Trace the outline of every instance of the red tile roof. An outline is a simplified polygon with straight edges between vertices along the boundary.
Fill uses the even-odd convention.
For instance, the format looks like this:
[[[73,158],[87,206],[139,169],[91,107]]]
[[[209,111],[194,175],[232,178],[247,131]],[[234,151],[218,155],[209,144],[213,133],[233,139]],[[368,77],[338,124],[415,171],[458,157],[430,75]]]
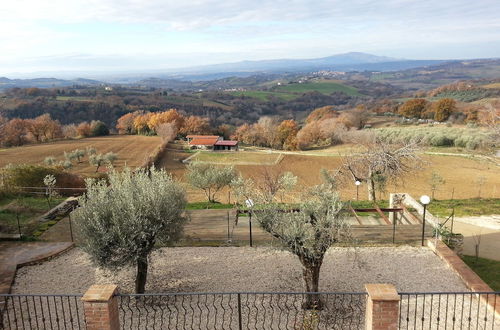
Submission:
[[[238,143],[238,141],[228,140],[221,140],[223,141],[218,141],[214,144],[217,146],[236,146]]]
[[[188,143],[191,145],[198,145],[213,146],[217,141],[219,137],[217,136],[213,137],[208,137],[198,138],[194,138]]]
[[[219,136],[202,135],[188,135],[185,137],[189,139],[202,138],[219,138]]]

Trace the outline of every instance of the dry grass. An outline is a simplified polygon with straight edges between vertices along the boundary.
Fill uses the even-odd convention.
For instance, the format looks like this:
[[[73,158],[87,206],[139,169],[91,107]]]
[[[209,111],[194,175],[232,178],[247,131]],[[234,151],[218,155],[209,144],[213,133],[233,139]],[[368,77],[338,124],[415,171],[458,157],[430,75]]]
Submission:
[[[233,165],[272,165],[276,164],[279,160],[281,154],[275,153],[249,152],[211,152],[201,152],[197,154],[190,160],[195,161],[208,162],[216,164]]]
[[[0,149],[0,168],[10,163],[17,164],[23,163],[32,164],[38,164],[43,163],[45,157],[53,156],[60,160],[64,159],[63,153],[78,149],[84,149],[88,146],[93,146],[100,153],[114,152],[118,155],[118,159],[115,163],[115,167],[119,169],[125,166],[134,167],[140,166],[144,160],[161,142],[159,137],[135,136],[113,136],[89,138],[76,140],[65,140],[49,143],[39,144],[6,149]],[[86,156],[81,164],[74,162],[74,166],[70,171],[79,174],[89,174],[95,172],[95,168],[89,165],[87,158]]]
[[[404,191],[416,196],[424,194],[431,194],[429,179],[433,171],[438,172],[446,181],[435,194],[436,199],[450,199],[454,188],[453,198],[474,198],[478,196],[479,188],[476,182],[479,177],[485,177],[485,182],[481,190],[481,197],[498,197],[500,193],[500,168],[491,162],[483,159],[454,156],[432,155],[422,155],[427,163],[426,167],[412,175],[406,176],[396,184],[388,184],[387,192]],[[300,189],[321,183],[320,169],[334,170],[342,164],[342,157],[328,155],[334,153],[340,154],[345,153],[345,148],[338,152],[334,147],[324,151],[318,151],[318,156],[310,154],[285,154],[279,164],[273,166],[255,165],[236,165],[237,169],[246,177],[257,179],[265,167],[278,171],[291,171],[300,178],[297,187]],[[168,152],[162,163],[163,167],[170,171],[173,175],[182,180],[185,172],[185,166],[180,160],[187,158],[190,154],[179,152]],[[344,199],[350,199],[355,198],[356,194],[355,184],[351,186],[343,186],[339,188]],[[202,192],[188,187],[189,201],[201,201],[205,199]],[[225,190],[219,194],[219,201],[228,202],[228,194]],[[360,189],[360,199],[366,199],[367,193],[364,183]],[[299,191],[291,194],[292,199],[296,200],[299,196]],[[381,197],[387,199],[387,193]]]

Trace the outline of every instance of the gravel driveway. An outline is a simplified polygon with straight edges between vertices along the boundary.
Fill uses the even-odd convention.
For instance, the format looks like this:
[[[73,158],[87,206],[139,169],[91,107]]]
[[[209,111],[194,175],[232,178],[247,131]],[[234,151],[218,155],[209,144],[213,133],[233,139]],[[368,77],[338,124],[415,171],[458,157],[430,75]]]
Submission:
[[[287,292],[304,290],[299,260],[291,253],[270,248],[225,247],[215,248],[162,248],[152,255],[147,286],[147,292],[168,292],[172,294],[159,296],[145,296],[138,299],[127,296],[119,296],[119,314],[125,328],[154,329],[195,327],[204,329],[221,328],[235,328],[239,319],[237,304],[240,298],[235,294],[183,294],[183,292],[215,292],[254,291]],[[425,292],[468,291],[459,278],[427,248],[403,246],[393,247],[331,248],[325,258],[320,279],[320,292],[364,292],[364,283],[393,283],[400,292]],[[365,294],[334,294],[321,296],[324,306],[323,310],[310,313],[302,309],[303,295],[277,294],[241,294],[241,319],[246,328],[271,329],[284,328],[297,329],[311,323],[321,328],[343,329],[347,328],[360,329],[364,328]],[[39,265],[23,267],[18,272],[12,293],[83,293],[92,283],[117,283],[122,293],[131,292],[134,286],[134,272],[132,267],[113,272],[96,269],[91,263],[87,255],[79,249],[73,249],[63,255]],[[500,326],[483,303],[471,295],[433,294],[426,297],[419,295],[402,295],[400,320],[402,328],[427,327],[445,327],[454,328],[461,326],[479,328]],[[6,314],[12,320],[22,318],[22,313],[30,309],[50,309],[64,313],[64,309],[75,312],[75,305],[60,303],[34,299],[29,297],[11,301]],[[58,324],[73,326],[78,314],[69,319],[55,319]],[[29,320],[38,325],[40,317]]]
[[[301,268],[298,258],[289,252],[268,248],[226,247],[184,247],[182,248],[163,248],[152,254],[146,289],[149,292],[207,292],[262,291],[282,292],[287,291],[304,291]],[[331,248],[325,257],[320,280],[320,291],[331,292],[345,292],[364,291],[364,283],[392,283],[401,291],[465,291],[466,288],[457,275],[427,248],[402,246],[391,247]],[[134,268],[130,267],[114,272],[97,269],[92,265],[87,255],[79,249],[73,249],[63,255],[39,265],[29,266],[19,269],[12,289],[12,293],[84,293],[88,287],[94,283],[114,283],[119,285],[121,292],[132,292],[134,285]]]

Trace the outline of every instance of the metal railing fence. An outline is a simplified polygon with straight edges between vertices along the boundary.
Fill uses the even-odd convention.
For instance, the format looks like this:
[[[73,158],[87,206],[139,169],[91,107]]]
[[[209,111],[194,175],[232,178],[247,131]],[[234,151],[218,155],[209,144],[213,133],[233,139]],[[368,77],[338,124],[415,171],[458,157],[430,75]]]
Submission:
[[[85,329],[85,325],[83,303],[81,300],[82,295],[74,294],[60,294],[56,295],[36,294],[0,294],[0,329]]]
[[[176,294],[118,294],[120,322],[122,329],[360,329],[364,328],[366,301],[366,293],[180,293]],[[304,304],[317,301],[319,297],[321,307],[308,309],[304,309]]]
[[[400,329],[500,329],[500,316],[495,310],[500,303],[500,292],[413,292],[411,293],[399,293],[401,299],[400,303],[399,326]]]

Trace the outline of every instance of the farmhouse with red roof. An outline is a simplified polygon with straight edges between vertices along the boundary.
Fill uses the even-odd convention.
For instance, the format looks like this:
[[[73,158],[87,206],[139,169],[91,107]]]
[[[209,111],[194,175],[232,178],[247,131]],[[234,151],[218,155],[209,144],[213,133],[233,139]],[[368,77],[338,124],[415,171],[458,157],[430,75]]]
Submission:
[[[218,136],[198,135],[189,135],[186,136],[188,143],[192,149],[199,149],[219,151],[238,151],[238,141],[230,140],[223,140],[223,137]]]

